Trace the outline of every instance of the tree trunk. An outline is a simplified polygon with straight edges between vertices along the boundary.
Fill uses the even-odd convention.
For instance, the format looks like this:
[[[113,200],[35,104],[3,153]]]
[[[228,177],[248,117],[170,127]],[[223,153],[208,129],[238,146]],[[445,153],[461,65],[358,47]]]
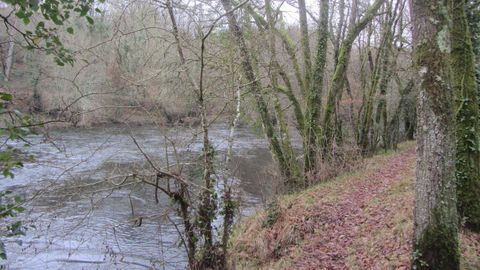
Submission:
[[[414,82],[412,78],[403,89],[400,83],[399,85],[400,89],[400,100],[391,120],[388,125],[388,131],[386,135],[386,140],[389,145],[395,150],[397,149],[397,145],[399,141],[399,124],[400,116],[404,110],[408,107],[406,106],[407,102],[407,98],[414,86]]]
[[[345,0],[340,0],[338,10],[339,15],[337,27],[335,37],[333,41],[334,59],[335,63],[334,66],[335,68],[337,64],[340,45],[340,42],[343,38],[344,34],[345,12]],[[353,11],[356,8],[352,8]]]
[[[480,162],[479,141],[478,132],[480,131],[479,126],[479,113],[475,75],[474,57],[471,39],[465,13],[465,0],[450,0],[450,10],[453,22],[451,39],[452,49],[451,56],[453,87],[457,103],[456,106],[456,125],[457,145],[456,168],[458,203],[459,215],[465,219],[465,225],[470,228],[476,231],[480,231]]]
[[[242,68],[245,78],[249,83],[251,92],[253,95],[256,103],[257,109],[259,112],[265,135],[269,143],[270,149],[274,158],[278,162],[278,166],[281,173],[287,180],[292,177],[292,173],[283,154],[280,143],[276,134],[275,135],[275,130],[267,104],[261,92],[261,86],[255,75],[248,50],[243,33],[239,26],[234,14],[229,12],[232,8],[231,0],[220,0],[225,11],[230,31],[240,53],[240,59]]]
[[[336,104],[339,96],[340,96],[344,86],[344,80],[349,61],[349,58],[353,43],[356,38],[360,33],[374,17],[385,0],[376,0],[357,24],[354,25],[348,32],[345,41],[343,42],[339,52],[338,61],[332,80],[331,87],[328,93],[327,100],[323,117],[322,148],[325,153],[328,149],[331,146],[336,129],[334,121],[336,113]]]
[[[415,195],[416,201],[414,219],[414,236],[413,269],[452,270],[459,269],[459,250],[457,220],[455,173],[455,124],[453,104],[453,92],[450,87],[448,59],[449,55],[449,33],[448,20],[445,13],[447,6],[440,1],[430,0],[412,0],[414,52],[414,58],[420,79],[420,85],[417,100],[417,158]]]
[[[14,60],[14,51],[15,43],[13,35],[9,34],[8,49],[7,56],[5,62],[5,66],[4,79],[5,81],[9,81],[10,79],[11,71],[13,66]]]
[[[31,112],[34,113],[38,113],[43,111],[42,100],[39,92],[38,85],[40,80],[41,72],[37,73],[39,74],[33,75],[32,82],[33,93],[32,98],[32,103]]]
[[[471,35],[472,44],[473,46],[473,51],[475,55],[475,65],[476,73],[477,89],[478,97],[477,99],[480,103],[480,0],[470,0],[466,2],[468,4],[466,8],[467,14],[468,23]]]
[[[207,267],[213,267],[216,262],[215,259],[215,252],[213,244],[213,222],[216,216],[217,196],[214,185],[215,183],[213,158],[214,160],[214,150],[209,139],[209,135],[207,111],[205,99],[204,79],[205,65],[205,60],[204,56],[205,52],[205,41],[207,37],[202,37],[200,64],[200,76],[198,92],[198,98],[197,102],[200,109],[201,117],[201,124],[203,136],[203,180],[205,189],[202,193],[201,198],[201,203],[198,216],[199,226],[204,241],[202,263]]]
[[[305,68],[305,82],[308,88],[309,87],[312,74],[312,68],[311,57],[309,37],[308,27],[307,14],[305,0],[298,0],[299,10],[299,16],[301,35],[301,42]]]
[[[279,130],[279,137],[286,164],[290,169],[291,173],[291,178],[286,182],[289,192],[302,186],[301,180],[301,172],[292,147],[288,128],[280,100],[277,94],[274,94],[274,105],[275,113]],[[279,73],[282,73],[280,64],[278,63],[276,49],[276,40],[274,31],[275,23],[271,1],[272,0],[266,0],[265,4],[268,26],[269,24],[268,39],[268,43],[270,48],[272,69],[269,73],[270,79],[274,93],[279,89],[278,77]],[[287,90],[292,92],[292,89]]]
[[[362,116],[359,125],[359,133],[357,139],[358,144],[362,151],[362,154],[366,156],[373,154],[376,151],[379,134],[383,131],[383,142],[385,150],[389,148],[386,139],[389,135],[387,125],[388,120],[387,109],[387,102],[386,95],[391,75],[391,71],[394,67],[395,59],[392,55],[392,46],[395,33],[398,11],[401,3],[399,0],[393,9],[393,2],[389,1],[386,8],[387,13],[383,22],[383,28],[381,40],[375,61],[371,60],[371,65],[373,69],[367,95],[364,101]],[[375,102],[377,107],[375,114],[374,112]],[[375,101],[375,97],[378,93],[377,102]]]
[[[304,114],[301,107],[299,100],[296,96],[294,92],[293,86],[284,67],[279,64],[277,59],[273,58],[272,61],[272,67],[278,74],[282,80],[286,87],[278,87],[277,91],[283,94],[288,98],[291,103],[293,107],[295,117],[297,122],[296,125],[298,132],[304,136],[305,130],[305,125]],[[295,54],[293,44],[288,43],[289,37],[285,34],[280,32],[278,29],[270,27],[267,21],[266,21],[259,15],[255,12],[251,6],[247,5],[246,9],[253,18],[258,28],[262,31],[267,31],[272,32],[280,38],[291,61],[296,74],[302,94],[304,94],[303,85],[303,81]]]
[[[313,78],[307,99],[306,116],[307,123],[306,124],[305,149],[305,177],[313,176],[315,172],[317,163],[316,159],[317,155],[320,129],[320,116],[321,102],[325,65],[326,67],[328,32],[328,24],[329,4],[329,0],[321,0],[320,5],[321,12],[320,21],[318,28],[318,41]]]

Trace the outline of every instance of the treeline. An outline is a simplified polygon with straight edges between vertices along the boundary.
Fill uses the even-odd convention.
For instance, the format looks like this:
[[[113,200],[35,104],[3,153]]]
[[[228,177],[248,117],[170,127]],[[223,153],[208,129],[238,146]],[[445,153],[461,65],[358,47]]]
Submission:
[[[65,46],[74,52],[76,61],[74,67],[64,68],[51,61],[51,57],[43,52],[26,50],[22,35],[3,28],[2,55],[4,86],[16,94],[15,107],[50,120],[55,119],[68,124],[83,126],[121,122],[127,120],[140,123],[158,123],[197,122],[198,114],[193,93],[187,90],[185,74],[181,73],[182,65],[176,57],[176,42],[167,13],[162,3],[151,1],[137,1],[133,3],[106,2],[103,14],[91,14],[96,23],[84,25],[80,19],[71,18],[74,34],[69,34],[65,25],[60,36]],[[305,59],[305,71],[303,65],[305,54],[312,58],[316,49],[302,49],[302,43],[309,47],[317,42],[315,35],[318,18],[311,15],[300,26],[295,19],[283,19],[279,11],[272,15],[275,29],[272,40],[267,40],[265,34],[270,32],[265,9],[249,4],[247,8],[241,10],[239,16],[250,52],[255,55],[258,80],[262,80],[262,88],[267,89],[271,86],[272,58],[265,45],[275,43],[276,64],[282,69],[290,85],[288,91],[296,95],[281,94],[282,84],[277,90],[268,92],[268,105],[274,107],[272,99],[278,99],[290,128],[298,124],[299,109],[304,110],[307,101],[306,90],[311,71],[311,59]],[[379,61],[382,48],[380,41],[386,29],[377,28],[386,18],[375,18],[364,27],[368,30],[357,34],[358,38],[347,61],[351,67],[347,79],[346,93],[341,95],[342,102],[339,113],[345,133],[356,136],[367,148],[378,142],[379,134],[370,134],[370,123],[362,123],[360,115],[370,111],[366,88],[374,89],[377,85],[371,85],[375,73],[384,73],[391,69],[392,77],[384,81],[390,89],[387,100],[390,122],[398,106],[403,87],[407,89],[410,67],[405,31],[409,21],[406,12],[396,12],[396,25],[392,27],[392,40],[387,51],[395,51],[388,68],[378,71],[380,65]],[[211,114],[229,115],[235,105],[237,88],[245,87],[237,80],[243,75],[238,64],[239,56],[231,53],[235,46],[230,39],[225,26],[216,29],[207,42],[208,50],[206,79],[210,90]],[[187,64],[193,66],[198,59],[199,39],[196,27],[207,27],[209,18],[220,12],[202,3],[192,6],[176,1],[178,18],[179,38],[187,45],[184,51]],[[331,8],[328,30],[331,34],[327,40],[326,77],[331,77],[336,64],[341,42],[345,37],[350,23],[359,19],[366,7],[338,1],[339,11]],[[404,136],[404,130],[413,130],[414,115],[410,109],[399,111],[400,137]],[[243,121],[256,121],[257,115],[246,113]],[[412,95],[405,94],[404,102],[412,108]],[[12,17],[13,23],[22,29],[26,28],[19,19]],[[286,109],[291,104],[296,104],[294,110]],[[9,8],[5,6],[3,14],[8,14]],[[246,101],[243,106],[251,106],[252,102]],[[391,132],[392,141],[398,132]],[[307,30],[307,40],[301,37]],[[350,16],[352,10],[357,19]],[[41,20],[34,17],[32,23]],[[376,90],[371,90],[369,94],[374,95]],[[226,103],[233,106],[219,106]],[[390,130],[396,126],[392,122]],[[193,68],[191,72],[199,72]],[[325,87],[329,80],[325,79]]]
[[[175,42],[166,12],[159,3],[152,1],[138,1],[134,3],[112,1],[103,5],[103,14],[92,13],[95,24],[85,24],[81,18],[71,18],[68,26],[55,26],[59,29],[58,37],[62,40],[64,47],[70,50],[75,60],[74,65],[58,65],[45,50],[28,50],[22,34],[7,28],[2,28],[3,44],[2,48],[3,86],[16,95],[12,106],[39,117],[39,120],[56,121],[62,125],[86,126],[126,122],[170,124],[181,122],[197,122],[198,114],[193,95],[187,88],[186,83],[180,72],[181,65],[175,55],[176,51]],[[225,83],[230,78],[224,78],[224,70],[213,71],[209,77],[218,89],[226,89]],[[31,19],[33,25],[24,26],[20,18],[10,17],[11,23],[26,31],[34,29],[35,24],[42,20],[41,15],[34,15]],[[182,27],[182,39],[187,43],[193,43],[197,38],[187,27],[188,22],[180,20]],[[215,61],[230,62],[222,58],[229,58],[227,51],[218,49],[219,54],[215,54]],[[196,61],[195,47],[184,50],[189,61]],[[11,7],[5,7],[1,14],[8,15],[11,11]],[[229,93],[225,91],[217,94],[222,99]],[[72,33],[66,30],[71,27]],[[46,24],[55,25],[51,21]]]

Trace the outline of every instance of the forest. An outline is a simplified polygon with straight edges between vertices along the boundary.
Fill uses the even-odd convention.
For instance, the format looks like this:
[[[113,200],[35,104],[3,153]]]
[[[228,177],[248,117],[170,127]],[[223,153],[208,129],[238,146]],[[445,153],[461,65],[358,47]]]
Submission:
[[[407,269],[456,270],[480,269],[480,0],[2,0],[0,10],[0,269]]]

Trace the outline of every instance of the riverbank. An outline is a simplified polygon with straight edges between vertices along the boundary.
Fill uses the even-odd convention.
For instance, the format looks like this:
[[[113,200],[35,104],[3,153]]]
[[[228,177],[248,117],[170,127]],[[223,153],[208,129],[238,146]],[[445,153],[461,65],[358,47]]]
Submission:
[[[193,127],[198,126],[200,122],[198,117],[191,115],[184,114],[178,115],[168,115],[152,111],[148,111],[135,109],[131,109],[116,116],[106,116],[101,114],[97,115],[93,114],[78,114],[67,112],[47,113],[38,113],[31,115],[33,124],[35,126],[47,126],[53,129],[76,128],[94,128],[114,126],[129,126],[133,127],[144,126],[152,126],[173,127],[171,126]]]
[[[415,164],[415,143],[409,142],[401,145],[398,151],[379,155],[365,160],[357,171],[333,179],[296,194],[279,197],[276,202],[268,204],[266,208],[243,221],[238,227],[231,242],[231,258],[236,269],[410,269],[411,243],[413,224]],[[461,235],[462,269],[480,269],[480,235],[462,230]]]

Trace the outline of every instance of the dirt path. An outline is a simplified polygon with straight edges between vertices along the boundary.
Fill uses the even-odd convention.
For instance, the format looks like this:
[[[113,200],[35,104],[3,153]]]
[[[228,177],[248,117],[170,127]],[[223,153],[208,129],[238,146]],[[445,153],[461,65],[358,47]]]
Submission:
[[[314,217],[316,228],[320,229],[318,234],[316,233],[305,235],[303,239],[309,239],[300,246],[301,250],[298,256],[292,256],[293,265],[289,269],[351,269],[355,267],[362,269],[385,269],[386,265],[381,260],[398,260],[401,256],[394,256],[393,251],[397,251],[398,246],[405,245],[408,238],[402,242],[397,239],[389,239],[384,233],[381,240],[386,244],[379,247],[384,255],[388,254],[389,258],[377,258],[378,252],[372,252],[371,246],[373,238],[385,229],[392,230],[392,218],[397,210],[388,202],[385,193],[393,188],[397,182],[405,179],[407,174],[413,174],[415,154],[413,148],[404,153],[385,160],[380,160],[380,170],[371,170],[367,169],[367,173],[359,177],[354,177],[334,188],[343,190],[336,201],[329,203],[316,196],[318,200],[316,205],[317,213]],[[397,270],[403,263],[397,261],[395,266]],[[402,252],[407,254],[411,251],[407,249]],[[408,268],[408,261],[403,265]],[[403,203],[413,204],[409,201]]]
[[[363,166],[354,173],[343,176],[293,196],[281,198],[277,209],[269,209],[259,213],[242,228],[241,232],[235,241],[234,256],[249,263],[240,265],[237,269],[347,269],[376,269],[381,270],[410,268],[411,242],[413,227],[415,153],[413,144],[409,144],[397,153],[377,156],[367,160]],[[480,235],[461,233],[463,261],[474,268],[467,267],[464,269],[480,269]],[[275,222],[270,226],[265,226],[265,221],[274,216]]]

